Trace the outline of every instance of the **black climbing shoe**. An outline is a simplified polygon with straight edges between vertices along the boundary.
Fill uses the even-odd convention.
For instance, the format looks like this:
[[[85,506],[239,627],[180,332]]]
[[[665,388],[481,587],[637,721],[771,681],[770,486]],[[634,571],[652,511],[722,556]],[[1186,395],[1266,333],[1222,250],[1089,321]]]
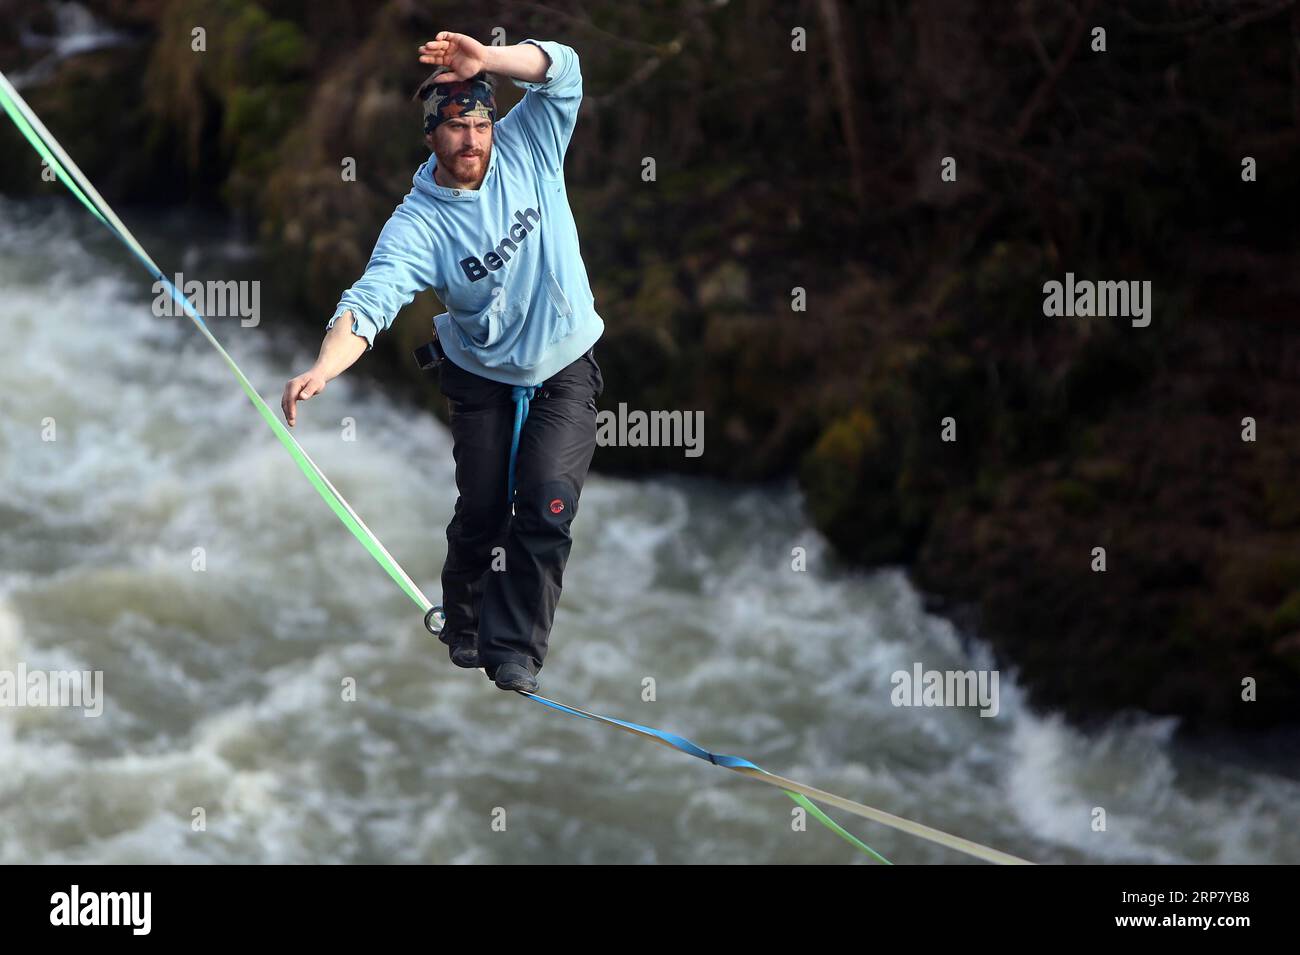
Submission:
[[[449,645],[450,651],[450,659],[456,666],[469,669],[478,669],[481,665],[477,650],[477,638],[468,638]]]
[[[440,604],[431,608],[425,618],[425,626],[438,640],[448,646],[450,658],[454,665],[464,668],[476,669],[481,666],[477,652],[477,636],[449,638],[445,631],[445,615]]]
[[[508,662],[499,665],[494,676],[494,680],[497,687],[503,690],[511,691],[534,692],[538,687],[538,682],[532,673],[520,664]]]

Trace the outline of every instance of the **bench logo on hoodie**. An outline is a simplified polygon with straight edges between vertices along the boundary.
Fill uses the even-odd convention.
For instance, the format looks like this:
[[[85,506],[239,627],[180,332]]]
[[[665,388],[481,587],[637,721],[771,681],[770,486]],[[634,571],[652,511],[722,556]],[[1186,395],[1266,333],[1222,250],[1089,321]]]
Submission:
[[[509,229],[507,235],[500,240],[493,250],[486,253],[481,260],[475,256],[466,257],[458,262],[470,282],[475,282],[503,267],[510,260],[512,253],[518,250],[518,243],[522,242],[541,223],[541,216],[538,210],[530,207],[522,211],[516,210],[514,214],[514,222]]]

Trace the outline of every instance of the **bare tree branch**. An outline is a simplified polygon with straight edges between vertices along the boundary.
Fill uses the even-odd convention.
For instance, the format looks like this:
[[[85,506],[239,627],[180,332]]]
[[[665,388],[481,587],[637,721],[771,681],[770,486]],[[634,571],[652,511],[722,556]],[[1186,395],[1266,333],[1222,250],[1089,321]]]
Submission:
[[[1073,59],[1089,27],[1088,19],[1097,0],[1085,0],[1079,15],[1065,43],[1065,47],[1048,74],[1023,109],[1010,136],[1011,142],[1018,143],[1026,134],[1039,110],[1044,106],[1061,77]]]
[[[608,31],[598,26],[587,16],[570,13],[545,4],[528,0],[507,0],[508,6],[540,13],[566,22],[590,33],[596,34],[608,41],[620,46],[654,54],[663,52],[661,46],[638,40],[630,39]]]
[[[844,33],[836,0],[818,0],[818,9],[826,35],[840,115],[849,152],[852,190],[859,209],[866,209],[866,196],[864,173],[865,159],[857,125],[857,112],[851,81],[847,56],[843,45]]]

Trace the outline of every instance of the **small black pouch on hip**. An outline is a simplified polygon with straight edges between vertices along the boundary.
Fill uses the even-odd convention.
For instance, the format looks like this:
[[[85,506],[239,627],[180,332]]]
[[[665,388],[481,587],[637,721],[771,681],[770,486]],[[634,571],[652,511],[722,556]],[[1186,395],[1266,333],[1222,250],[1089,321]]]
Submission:
[[[431,370],[439,367],[446,357],[441,345],[436,337],[430,342],[420,346],[412,351],[418,366],[423,370]]]

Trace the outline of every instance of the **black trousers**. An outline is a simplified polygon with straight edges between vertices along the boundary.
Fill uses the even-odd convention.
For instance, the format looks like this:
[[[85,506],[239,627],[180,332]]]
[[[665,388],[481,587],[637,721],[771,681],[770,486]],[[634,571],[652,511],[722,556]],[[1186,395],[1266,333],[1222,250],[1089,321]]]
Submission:
[[[440,389],[448,400],[458,498],[447,532],[448,551],[442,574],[445,643],[476,636],[480,661],[490,678],[501,663],[516,662],[535,674],[542,668],[572,540],[571,527],[596,445],[596,400],[605,386],[592,349],[544,382],[522,427],[517,458],[513,516],[507,497],[507,471],[515,411],[510,386],[481,377],[444,360],[440,365]]]

